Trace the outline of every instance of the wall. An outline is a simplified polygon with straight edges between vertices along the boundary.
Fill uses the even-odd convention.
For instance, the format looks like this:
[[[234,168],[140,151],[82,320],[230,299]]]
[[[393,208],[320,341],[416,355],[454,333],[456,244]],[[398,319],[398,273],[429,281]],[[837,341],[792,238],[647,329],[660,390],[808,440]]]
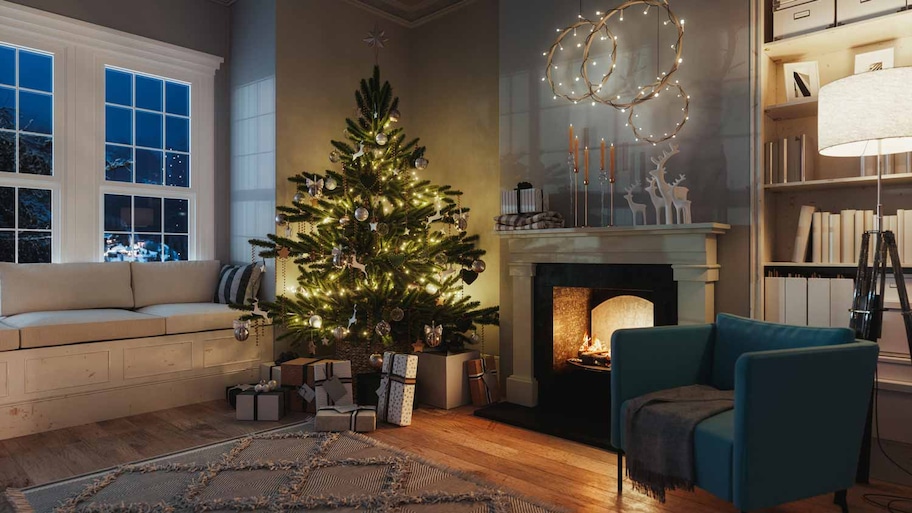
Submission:
[[[274,230],[276,169],[276,6],[274,0],[239,0],[231,6],[231,46],[232,66],[230,72],[231,110],[230,245],[230,259],[236,262],[249,262],[252,257],[249,239],[263,237]],[[274,261],[270,259],[266,260],[267,272],[261,282],[260,296],[267,299],[275,296],[275,274]]]
[[[722,270],[716,298],[716,310],[749,315],[749,264],[750,178],[749,1],[686,0],[672,3],[672,9],[685,23],[683,64],[676,77],[691,97],[689,121],[674,142],[680,146],[680,154],[672,157],[667,166],[670,178],[686,173],[695,222],[715,221],[732,224],[732,231],[720,238],[719,255]],[[543,188],[553,208],[563,213],[572,227],[568,161],[568,125],[572,122],[580,139],[595,147],[602,137],[618,147],[618,180],[615,199],[618,226],[633,223],[622,189],[637,181],[644,184],[649,159],[668,147],[639,142],[625,125],[628,115],[605,106],[556,100],[547,82],[543,81],[547,59],[541,54],[549,49],[557,35],[556,29],[565,27],[577,19],[578,3],[546,0],[501,0],[500,5],[500,133],[501,187],[510,188],[523,179]],[[674,54],[670,47],[676,35],[669,26],[657,25],[656,7],[644,16],[642,8],[630,8],[623,23],[611,25],[619,42],[615,73],[606,87],[626,91],[656,80],[656,53],[658,48],[662,71],[670,67]],[[637,110],[639,123],[649,132],[664,133],[675,125],[681,106],[674,94],[661,97]],[[501,319],[510,319],[510,278],[504,272],[501,276]],[[566,43],[558,61],[578,70],[582,59],[570,57],[576,46]],[[590,225],[599,222],[599,194],[591,194]],[[651,223],[655,221],[649,197],[641,188],[633,195],[638,203],[647,203]],[[510,374],[510,347],[501,347],[504,374]],[[511,340],[512,327],[507,322],[501,326],[501,342]],[[585,0],[583,13],[592,18],[599,5]],[[596,44],[593,53],[604,67],[608,54]],[[592,152],[592,182],[597,183],[598,152]],[[580,31],[579,43],[587,33]]]
[[[228,137],[229,103],[228,89],[229,23],[230,16],[228,7],[206,0],[78,0],[11,0],[16,3],[137,35],[223,57],[225,61],[215,76],[215,170],[216,196],[215,215],[217,220],[226,220],[216,225],[216,259],[225,260],[229,258],[228,237],[228,223],[229,141]]]

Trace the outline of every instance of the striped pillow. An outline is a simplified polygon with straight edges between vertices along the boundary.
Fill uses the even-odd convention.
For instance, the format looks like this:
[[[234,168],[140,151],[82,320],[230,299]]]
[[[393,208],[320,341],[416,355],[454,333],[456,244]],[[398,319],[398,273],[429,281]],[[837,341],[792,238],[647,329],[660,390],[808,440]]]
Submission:
[[[256,298],[262,273],[261,264],[253,264],[238,266],[224,265],[220,271],[217,289],[215,295],[214,302],[224,304],[246,304]]]

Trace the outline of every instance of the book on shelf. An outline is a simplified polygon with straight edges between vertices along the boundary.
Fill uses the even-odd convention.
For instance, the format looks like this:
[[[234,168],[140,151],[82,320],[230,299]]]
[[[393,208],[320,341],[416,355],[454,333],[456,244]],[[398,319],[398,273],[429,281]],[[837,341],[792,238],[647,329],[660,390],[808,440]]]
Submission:
[[[808,297],[807,278],[799,277],[784,277],[785,285],[785,291],[786,305],[784,323],[796,326],[806,326],[808,319]]]
[[[862,237],[865,232],[865,210],[855,210],[855,240],[853,254],[853,262],[857,262],[861,251],[861,247]]]
[[[806,261],[810,236],[812,217],[816,207],[809,205],[803,205],[801,209],[799,216],[792,261],[797,263],[801,263]]]
[[[895,238],[897,246],[897,250],[900,258],[900,262],[905,262],[907,258],[907,254],[904,252],[905,232],[905,209],[897,209],[896,214],[896,227]]]
[[[830,214],[829,233],[829,249],[830,263],[842,263],[841,254],[841,231],[842,227],[841,218],[841,214]]]
[[[817,263],[822,262],[822,212],[814,212],[812,216],[812,221],[811,242],[812,252],[811,262]]]
[[[822,243],[821,258],[820,263],[830,263],[830,245],[829,241],[830,235],[830,212],[821,212],[821,219]]]
[[[854,293],[854,280],[850,278],[836,278],[829,279],[830,291],[830,327],[844,327],[848,328],[850,324],[850,311],[852,304]]]
[[[841,263],[850,263],[854,262],[856,257],[854,252],[855,242],[855,216],[856,210],[850,209],[841,211],[842,232],[841,257]]]
[[[786,298],[785,277],[771,276],[773,277],[766,277],[764,281],[765,290],[764,295],[764,319],[769,322],[784,323],[786,314]]]
[[[826,278],[812,278],[807,279],[807,325],[814,327],[830,327],[831,308],[830,305],[831,300],[830,295],[830,279]]]
[[[766,143],[765,162],[765,182],[768,184],[782,183],[781,172],[781,159],[779,151],[780,143],[777,141],[771,141]]]
[[[906,262],[912,259],[912,210],[904,210],[903,213],[904,220],[902,249],[903,261]]]

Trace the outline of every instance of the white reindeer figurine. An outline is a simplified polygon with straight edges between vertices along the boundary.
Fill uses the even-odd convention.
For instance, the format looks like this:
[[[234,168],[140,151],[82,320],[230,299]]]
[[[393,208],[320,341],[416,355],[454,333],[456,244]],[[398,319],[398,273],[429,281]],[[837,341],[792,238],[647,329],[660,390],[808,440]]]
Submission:
[[[687,199],[689,189],[678,185],[686,179],[685,175],[681,174],[672,184],[674,197],[673,199],[673,203],[675,207],[677,222],[679,224],[691,224],[691,201]]]
[[[663,151],[663,155],[659,158],[654,157],[650,159],[657,167],[648,174],[653,178],[660,193],[664,204],[665,224],[674,224],[674,216],[673,212],[678,214],[678,223],[687,224],[691,223],[690,202],[687,198],[688,189],[677,185],[685,179],[684,175],[680,175],[679,179],[672,184],[668,183],[665,178],[666,173],[665,166],[668,160],[674,155],[679,153],[678,146],[670,144],[670,151]]]
[[[638,213],[642,215],[643,225],[646,225],[646,204],[636,203],[633,199],[633,191],[640,185],[638,181],[630,186],[625,188],[626,194],[624,197],[628,203],[633,215],[633,225],[637,227],[637,215]]]
[[[647,179],[649,185],[643,189],[649,193],[656,215],[656,223],[657,225],[661,223],[661,219],[665,206],[665,202],[661,195],[657,191],[656,179],[650,176]]]

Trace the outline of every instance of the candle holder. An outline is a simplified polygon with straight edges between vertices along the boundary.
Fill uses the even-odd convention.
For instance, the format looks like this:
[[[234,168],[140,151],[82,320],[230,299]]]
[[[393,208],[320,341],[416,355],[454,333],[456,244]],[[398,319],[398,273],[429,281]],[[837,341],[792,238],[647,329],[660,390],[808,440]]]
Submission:
[[[584,227],[589,227],[589,196],[588,191],[590,182],[589,182],[588,178],[584,178],[583,184],[584,188]]]
[[[574,152],[568,152],[568,166],[570,178],[570,182],[571,196],[570,194],[571,208],[574,213],[574,228],[577,224],[578,198],[576,193],[577,189],[578,169],[575,164]]]
[[[605,200],[606,190],[609,183],[609,175],[604,169],[600,169],[598,177],[600,189],[600,226],[611,226],[610,221],[606,221],[606,212]]]

